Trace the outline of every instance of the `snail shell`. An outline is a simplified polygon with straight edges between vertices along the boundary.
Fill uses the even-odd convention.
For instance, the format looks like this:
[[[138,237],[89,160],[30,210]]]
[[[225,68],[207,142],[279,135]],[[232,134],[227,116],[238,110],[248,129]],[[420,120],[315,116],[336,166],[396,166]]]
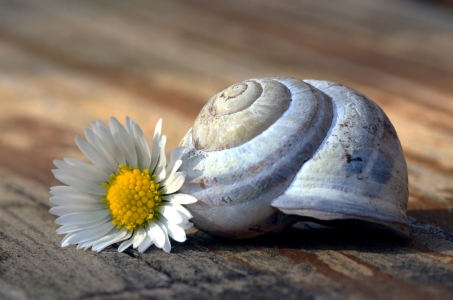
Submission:
[[[180,144],[188,147],[181,169],[187,173],[186,181],[181,191],[195,196],[199,201],[186,208],[193,214],[193,221],[198,228],[213,234],[229,238],[248,238],[272,231],[279,231],[305,217],[321,220],[360,220],[382,225],[403,233],[407,233],[406,212],[408,196],[407,168],[400,143],[394,128],[385,114],[376,104],[361,93],[337,83],[313,80],[300,80],[283,77],[272,77],[244,81],[227,88],[209,100]]]

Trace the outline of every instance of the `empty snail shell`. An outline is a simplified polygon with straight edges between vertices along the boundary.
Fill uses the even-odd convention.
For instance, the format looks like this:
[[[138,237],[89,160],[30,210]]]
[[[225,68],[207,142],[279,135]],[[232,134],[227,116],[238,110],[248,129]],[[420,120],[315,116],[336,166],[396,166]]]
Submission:
[[[385,114],[376,104],[361,93],[337,83],[313,80],[301,80],[283,77],[271,77],[244,81],[227,88],[209,100],[180,144],[188,147],[181,169],[187,173],[186,181],[181,191],[195,196],[199,201],[186,207],[193,215],[193,221],[198,228],[213,234],[229,238],[250,238],[268,232],[280,230],[297,222],[301,216],[321,220],[359,220],[388,227],[403,233],[407,232],[406,211],[408,196],[408,181],[406,164],[400,143],[394,128]]]

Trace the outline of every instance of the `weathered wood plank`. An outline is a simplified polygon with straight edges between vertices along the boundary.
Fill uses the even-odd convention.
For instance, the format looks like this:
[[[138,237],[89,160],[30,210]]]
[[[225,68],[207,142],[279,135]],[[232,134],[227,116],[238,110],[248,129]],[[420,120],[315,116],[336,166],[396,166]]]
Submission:
[[[74,298],[125,297],[138,298],[142,296],[188,298],[208,298],[213,296],[251,298],[262,291],[269,299],[284,296],[294,299],[317,296],[382,299],[408,297],[412,299],[438,298],[451,293],[453,270],[451,258],[453,254],[453,236],[411,219],[412,240],[406,240],[382,234],[329,228],[312,224],[300,225],[280,236],[270,236],[252,240],[231,242],[215,238],[201,232],[194,232],[186,243],[175,245],[170,256],[159,250],[140,254],[133,249],[119,254],[114,246],[100,253],[59,247],[60,238],[55,232],[55,226],[48,214],[47,191],[43,187],[6,174],[1,174],[1,240],[0,288],[4,296],[27,295],[30,290],[36,298]],[[415,274],[415,269],[424,271]]]
[[[147,1],[111,1],[1,0],[0,5],[0,299],[78,299],[207,298],[370,299],[453,299],[453,104],[453,9],[416,1],[370,1],[346,0],[327,4],[319,1]],[[55,218],[47,212],[50,207],[48,187],[60,184],[51,174],[52,160],[64,157],[82,157],[73,140],[91,121],[128,115],[138,121],[149,139],[159,118],[164,117],[164,132],[168,137],[168,150],[177,145],[206,101],[224,87],[243,79],[274,75],[333,80],[350,86],[369,96],[381,106],[394,124],[402,143],[408,164],[410,187],[409,207],[410,238],[405,239],[383,233],[347,228],[331,228],[308,222],[298,224],[286,233],[244,241],[222,240],[193,229],[184,244],[174,243],[171,255],[152,248],[143,254],[131,249],[119,254],[113,245],[100,253],[59,247],[62,237],[56,234]]]

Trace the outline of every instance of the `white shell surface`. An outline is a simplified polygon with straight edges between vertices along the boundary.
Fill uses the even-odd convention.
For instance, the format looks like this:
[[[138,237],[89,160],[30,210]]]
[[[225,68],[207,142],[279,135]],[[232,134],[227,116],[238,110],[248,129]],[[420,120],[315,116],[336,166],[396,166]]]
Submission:
[[[407,233],[406,212],[408,196],[408,184],[407,169],[401,146],[394,128],[382,110],[373,102],[365,96],[340,84],[324,81],[307,80],[305,81],[320,90],[332,99],[334,113],[331,128],[319,148],[310,160],[305,163],[298,172],[295,179],[284,193],[273,201],[271,205],[286,213],[312,217],[322,220],[357,219],[385,225],[403,233]]]
[[[194,216],[193,221],[199,229],[230,238],[243,238],[252,237],[273,230],[277,225],[277,220],[291,220],[295,218],[286,218],[270,205],[273,200],[284,192],[304,162],[310,158],[318,148],[330,127],[332,112],[331,101],[302,81],[289,78],[266,78],[252,80],[265,88],[269,83],[283,85],[292,93],[288,109],[265,130],[248,141],[238,141],[240,145],[222,150],[198,150],[191,129],[180,144],[190,149],[185,155],[181,169],[187,173],[186,182],[180,191],[195,196],[199,201],[187,207]],[[223,123],[224,126],[211,129],[210,134],[215,130],[222,131],[229,123]],[[216,96],[210,100],[215,102]],[[267,118],[264,113],[261,118]],[[213,105],[209,102],[206,106]]]
[[[299,216],[328,220],[356,219],[384,225],[403,233],[407,231],[405,215],[408,196],[407,183],[407,170],[401,146],[393,126],[383,112],[376,104],[360,93],[336,83],[311,80],[304,81],[282,77],[253,79],[231,86],[212,98],[201,112],[194,127],[197,131],[190,130],[181,143],[189,149],[185,155],[182,170],[188,174],[181,192],[194,195],[200,201],[187,207],[194,216],[193,221],[198,228],[216,235],[231,238],[249,238],[293,224]],[[256,121],[269,115],[271,121],[251,122],[251,114]],[[269,104],[269,96],[276,97],[274,103]],[[291,97],[289,103],[285,98],[288,90]],[[247,95],[253,95],[252,99],[239,99]],[[244,126],[250,132],[237,131]],[[262,107],[271,107],[270,112]],[[198,123],[201,118],[205,124]]]

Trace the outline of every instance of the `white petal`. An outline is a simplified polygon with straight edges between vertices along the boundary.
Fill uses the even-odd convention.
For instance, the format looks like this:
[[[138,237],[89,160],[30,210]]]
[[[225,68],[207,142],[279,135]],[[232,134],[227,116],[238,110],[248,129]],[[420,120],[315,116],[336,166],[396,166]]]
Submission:
[[[175,240],[176,241],[180,242],[184,242],[186,239],[186,235],[184,229],[177,225],[169,222],[164,218],[158,218],[167,229],[169,236]]]
[[[168,231],[166,227],[162,223],[157,220],[153,221],[159,226],[164,233],[165,241],[163,246],[162,247],[163,250],[168,253],[171,251],[171,244],[168,235]]]
[[[167,219],[162,215],[160,217],[159,215],[159,220],[163,220],[163,219],[167,220],[168,223],[171,223],[176,225],[180,227],[185,230],[192,228],[194,224],[188,221],[188,220],[184,215],[184,221],[182,223],[176,224],[172,222]]]
[[[164,246],[165,242],[165,234],[163,230],[157,224],[152,221],[149,222],[147,233],[151,238],[154,243],[158,248],[162,248]]]
[[[186,235],[184,229],[174,224],[172,224],[167,227],[169,234],[175,241],[182,242],[186,241]]]
[[[150,171],[154,171],[157,164],[159,160],[159,156],[161,152],[160,149],[161,132],[162,128],[162,119],[160,119],[157,123],[155,128],[152,148],[151,159],[150,168],[149,166]]]
[[[56,230],[57,234],[64,234],[71,233],[75,233],[82,230],[79,226],[75,225],[65,225],[60,227]]]
[[[182,164],[182,160],[177,160],[174,164],[173,168],[170,171],[170,173],[167,172],[167,177],[176,172]]]
[[[170,206],[163,205],[158,208],[158,211],[168,220],[173,223],[178,224],[186,223],[188,222],[188,218],[187,217],[183,215],[174,208]]]
[[[130,135],[132,136],[133,135],[133,131],[132,127],[135,122],[136,121],[131,120],[129,116],[126,116],[125,121],[126,125],[126,129],[129,134]]]
[[[116,118],[112,117],[110,119],[110,125],[113,137],[116,143],[122,150],[125,155],[127,163],[131,165],[133,168],[137,168],[137,156],[134,144],[131,137],[128,133],[126,129],[122,126]]]
[[[102,210],[89,212],[73,213],[66,215],[60,217],[55,220],[55,223],[61,225],[72,225],[88,223],[93,222],[97,220],[99,220],[109,215],[110,215],[110,211],[106,209]]]
[[[189,221],[184,215],[184,221],[181,223],[176,224],[170,220],[169,220],[162,215],[160,215],[159,218],[160,221],[162,222],[166,221],[165,225],[166,224],[173,224],[178,226],[185,230],[193,227],[193,223],[189,222]]]
[[[165,195],[162,197],[163,199],[173,203],[182,204],[189,204],[197,202],[197,198],[187,194],[177,193],[175,194],[169,195]]]
[[[148,235],[146,235],[144,240],[143,241],[139,246],[137,250],[141,253],[145,252],[153,243],[152,238]]]
[[[101,239],[102,239],[107,236],[111,236],[114,233],[118,231],[118,230],[114,225],[113,228],[106,233],[101,236],[100,236],[96,238],[87,240],[83,242],[83,247],[86,249],[93,246],[93,245]]]
[[[140,227],[137,231],[133,238],[133,248],[136,248],[142,243],[146,236],[146,232],[144,228],[142,227]]]
[[[91,173],[96,173],[99,178],[107,178],[108,180],[109,175],[102,170],[96,166],[91,164],[86,163],[78,159],[70,158],[63,158],[66,163],[77,167]]]
[[[99,137],[100,137],[99,130],[99,128],[96,122],[90,122],[92,128],[94,133]]]
[[[120,154],[121,160],[125,163],[121,163],[127,166],[128,162],[127,158],[128,154],[120,140],[121,138],[118,134],[117,127],[116,127],[119,123],[119,127],[123,126],[118,122],[116,118],[112,117],[109,120],[110,125],[110,129],[109,130],[107,126],[108,133],[111,137],[115,146],[115,147]]]
[[[133,242],[133,238],[129,238],[131,239],[126,240],[119,246],[118,251],[118,252],[122,252],[131,246]]]
[[[49,209],[49,213],[50,213],[57,216],[62,216],[75,213],[88,212],[93,211],[91,210],[84,210],[67,207],[61,206],[57,206],[55,207],[51,207],[53,208]]]
[[[168,203],[164,203],[163,206],[169,206],[173,208],[179,212],[179,213],[184,215],[189,219],[191,219],[193,217],[189,211],[181,205],[176,203],[166,202]]]
[[[177,177],[182,175],[184,178],[185,180],[186,172],[176,172],[171,174],[167,173],[166,175],[167,175],[165,179],[162,181],[160,183],[161,186],[165,186],[170,185],[173,181],[177,180]]]
[[[170,194],[178,191],[184,183],[186,175],[186,173],[184,172],[177,172],[173,174],[165,181],[164,186],[161,191],[162,194]]]
[[[159,143],[161,154],[160,152],[159,160],[155,169],[154,173],[156,176],[155,182],[158,183],[165,179],[166,177],[166,173],[165,169],[166,165],[165,146],[166,142],[166,136],[162,135],[161,139],[160,144]]]
[[[112,134],[110,130],[105,124],[100,121],[97,121],[96,124],[98,128],[98,134],[102,140],[110,150],[112,154],[116,160],[119,166],[119,164],[121,164],[125,165],[127,163],[126,160],[125,155],[122,151],[116,144],[113,138]]]
[[[135,143],[137,151],[138,157],[139,166],[143,169],[147,169],[150,168],[151,160],[151,155],[148,143],[147,142],[142,130],[141,129],[138,125],[139,124],[133,124],[133,130],[135,138]]]
[[[151,157],[150,156],[149,146],[148,145],[145,137],[141,129],[134,120],[132,120],[128,117],[126,117],[126,129],[132,139],[137,154],[138,166],[144,169],[148,169],[149,167]]]
[[[59,234],[65,234],[73,232],[77,232],[83,230],[99,226],[107,222],[111,222],[111,218],[110,216],[106,216],[106,217],[93,222],[83,224],[69,225],[64,225],[58,228],[56,231]]]
[[[80,231],[71,237],[68,241],[68,243],[72,244],[76,244],[85,242],[87,241],[96,240],[104,236],[111,231],[115,227],[112,223],[108,222],[98,226]]]
[[[82,211],[97,210],[103,209],[105,208],[105,204],[101,203],[102,202],[94,203],[78,202],[61,198],[59,197],[54,196],[49,199],[51,203],[58,205],[59,205],[70,208],[77,209]]]
[[[84,210],[72,208],[71,207],[57,206],[58,207],[54,207],[49,210],[50,213],[59,216],[61,216],[74,213],[86,212],[93,211],[91,210]]]
[[[138,234],[139,234],[139,230],[135,230],[131,238],[125,241],[119,246],[118,251],[118,252],[122,252],[126,249],[133,244],[136,239]]]
[[[53,207],[49,209],[49,213],[50,213],[56,216],[61,216],[66,215],[72,213],[74,213],[74,210],[70,208],[66,208],[61,206],[56,206],[58,207]]]
[[[65,247],[71,244],[69,243],[68,242],[68,241],[72,236],[76,234],[77,233],[73,233],[66,235],[63,239],[61,243],[61,247]]]
[[[109,235],[104,237],[96,242],[92,247],[92,250],[98,252],[102,250],[106,247],[129,238],[131,235],[133,233],[125,228],[123,228]]]
[[[175,172],[176,172],[180,165],[182,163],[181,158],[184,153],[184,151],[187,149],[183,146],[182,146],[175,148],[171,153],[169,158],[169,162],[166,168],[166,173],[170,175]],[[180,161],[179,162],[179,163],[176,162]]]
[[[178,226],[185,230],[192,228],[194,225],[193,223],[189,222],[180,224],[176,225]]]
[[[101,197],[92,194],[84,193],[72,187],[68,186],[55,186],[50,188],[50,192],[51,194],[60,198],[77,202],[84,202],[88,203],[93,202],[97,203],[100,201]]]
[[[77,175],[71,173],[66,170],[58,169],[51,170],[52,171],[56,179],[83,192],[103,196],[106,192],[105,188],[98,184],[91,181],[85,180],[87,179],[77,177]]]
[[[111,150],[112,149],[109,149],[107,144],[103,142],[101,138],[96,135],[93,131],[89,129],[85,129],[84,132],[88,142],[89,143],[99,152],[108,164],[111,171],[112,172],[116,171],[118,165],[115,159]]]
[[[91,247],[96,241],[97,240],[92,240],[94,241],[89,241],[79,244],[78,248],[78,250],[80,246],[80,249],[84,249],[85,250]]]
[[[100,184],[104,182],[108,179],[108,175],[102,170],[95,166],[90,164],[86,164],[82,162],[77,160],[72,160],[65,157],[65,161],[55,160],[53,161],[55,166],[56,166],[60,169],[65,170],[70,173],[75,174],[76,177],[85,179]]]
[[[93,163],[98,167],[102,169],[105,172],[109,174],[117,170],[112,170],[109,164],[99,152],[94,147],[84,140],[78,136],[76,136],[75,141],[77,145],[83,154]]]

